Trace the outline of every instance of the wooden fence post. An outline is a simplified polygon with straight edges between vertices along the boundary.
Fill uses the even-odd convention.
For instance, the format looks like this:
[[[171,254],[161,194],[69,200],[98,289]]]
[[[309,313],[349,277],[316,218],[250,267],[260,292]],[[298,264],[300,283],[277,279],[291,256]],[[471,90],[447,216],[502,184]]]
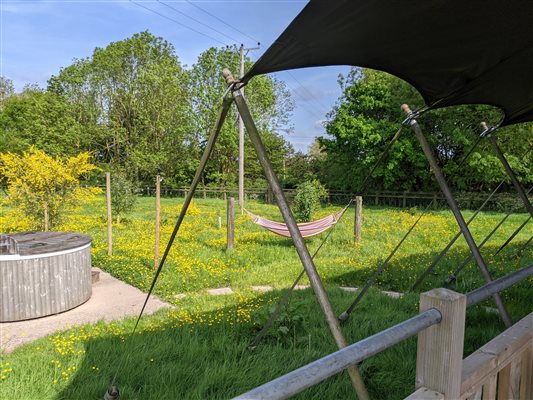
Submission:
[[[355,243],[359,243],[361,242],[362,234],[362,216],[363,204],[363,200],[362,196],[356,196],[355,208],[354,233],[354,241]]]
[[[422,387],[442,393],[445,399],[459,399],[461,392],[461,382],[463,355],[464,335],[466,304],[466,296],[443,288],[438,288],[421,294],[420,303],[420,313],[434,307],[442,313],[442,319],[440,323],[432,326],[420,332],[418,336],[416,374],[416,389]]]
[[[155,239],[154,260],[154,268],[158,268],[159,258],[160,236],[160,181],[161,183],[160,175],[156,175],[156,182],[155,205],[156,209],[155,222]]]
[[[227,207],[227,250],[229,251],[233,249],[234,245],[234,200],[233,196],[228,198]]]
[[[111,198],[111,181],[110,172],[106,172],[106,192],[107,214],[107,227],[108,249],[108,255],[111,256],[112,254],[112,221]]]

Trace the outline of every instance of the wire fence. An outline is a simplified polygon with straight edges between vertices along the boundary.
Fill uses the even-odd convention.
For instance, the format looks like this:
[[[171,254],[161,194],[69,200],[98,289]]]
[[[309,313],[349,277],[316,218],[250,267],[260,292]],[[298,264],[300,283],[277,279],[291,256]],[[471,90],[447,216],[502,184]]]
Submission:
[[[368,206],[402,208],[424,208],[433,200],[432,209],[449,209],[445,198],[441,192],[419,192],[397,191],[367,191],[362,194],[346,191],[329,190],[327,203],[337,205],[345,205],[357,195],[362,196],[364,205]],[[518,194],[512,192],[496,193],[483,208],[488,211],[504,211],[515,208],[517,212],[525,212],[525,208]],[[238,187],[224,187],[198,186],[193,198],[216,199],[226,199],[230,197],[238,198]],[[477,209],[488,197],[490,193],[476,192],[455,192],[454,196],[461,209]],[[271,189],[265,188],[251,188],[244,191],[246,200],[254,200],[270,204],[276,203]],[[161,197],[168,198],[185,198],[189,190],[188,186],[175,188],[161,186]],[[143,197],[155,197],[155,186],[142,186],[137,189],[137,195]],[[293,201],[297,189],[284,189],[283,192],[289,201]],[[533,196],[528,197],[533,203]],[[105,186],[99,186],[104,190]]]

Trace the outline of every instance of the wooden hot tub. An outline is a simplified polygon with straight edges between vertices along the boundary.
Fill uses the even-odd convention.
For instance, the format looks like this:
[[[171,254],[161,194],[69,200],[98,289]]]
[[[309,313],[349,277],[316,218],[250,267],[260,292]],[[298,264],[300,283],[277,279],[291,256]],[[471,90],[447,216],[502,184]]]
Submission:
[[[41,317],[62,312],[73,308],[83,303],[89,299],[92,293],[91,280],[91,237],[86,235],[67,232],[27,232],[0,236],[0,322],[17,321]]]

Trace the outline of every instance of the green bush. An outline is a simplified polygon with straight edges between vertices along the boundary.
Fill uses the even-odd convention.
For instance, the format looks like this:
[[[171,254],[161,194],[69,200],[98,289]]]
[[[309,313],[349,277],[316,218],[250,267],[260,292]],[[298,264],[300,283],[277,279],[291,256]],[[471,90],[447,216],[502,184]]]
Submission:
[[[324,186],[317,180],[313,180],[309,181],[306,181],[300,184],[297,188],[293,206],[296,219],[301,222],[310,222],[314,214],[320,207],[320,201],[327,198],[328,194]]]
[[[121,216],[132,210],[136,202],[135,188],[132,182],[126,178],[125,174],[121,173],[116,173],[111,175],[111,194],[112,202],[111,200],[113,214],[116,215],[117,224],[120,223]]]

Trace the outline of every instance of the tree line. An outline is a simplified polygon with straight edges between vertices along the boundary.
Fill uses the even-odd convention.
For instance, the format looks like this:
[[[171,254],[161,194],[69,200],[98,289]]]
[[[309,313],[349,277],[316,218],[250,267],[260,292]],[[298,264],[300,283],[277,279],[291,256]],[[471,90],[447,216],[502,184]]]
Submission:
[[[11,82],[4,77],[0,83],[0,128],[1,132],[0,153],[11,152],[20,153],[33,146],[52,156],[70,157],[88,151],[99,168],[123,174],[138,184],[151,183],[157,173],[165,176],[165,185],[176,186],[189,184],[196,168],[226,88],[221,72],[224,67],[228,67],[235,72],[239,70],[239,55],[235,47],[211,48],[201,54],[189,70],[180,63],[174,47],[167,41],[148,32],[142,32],[120,41],[111,43],[104,48],[96,48],[90,57],[76,60],[49,79],[46,89],[29,84],[21,93],[15,93]],[[284,160],[294,155],[294,149],[277,131],[288,126],[293,103],[283,82],[264,75],[247,85],[246,98],[276,169],[282,171]],[[233,186],[237,179],[238,136],[236,110],[231,108],[204,178],[204,185]],[[246,178],[249,185],[264,185],[263,176],[251,144],[246,140]],[[247,68],[252,63],[246,59]]]
[[[120,174],[138,185],[152,184],[156,174],[164,175],[166,186],[178,187],[190,184],[226,88],[221,72],[226,66],[235,73],[239,70],[239,54],[235,47],[211,48],[202,53],[189,69],[182,65],[174,47],[167,41],[148,32],[142,32],[95,50],[90,57],[75,60],[49,79],[46,89],[30,84],[17,94],[8,78],[0,77],[0,153],[21,153],[35,147],[50,156],[72,157],[88,151],[97,167]],[[424,104],[420,95],[407,83],[386,73],[354,67],[348,75],[338,77],[342,94],[326,118],[324,136],[318,138],[307,153],[297,152],[277,131],[291,129],[290,119],[294,104],[285,83],[271,76],[257,76],[246,85],[245,96],[276,171],[285,187],[296,187],[302,182],[318,179],[329,189],[360,191],[362,182],[405,117],[398,106],[407,102],[413,109]],[[490,190],[507,176],[487,141],[482,140],[464,161],[478,139],[481,120],[493,125],[501,119],[500,111],[491,106],[467,105],[430,111],[419,118],[419,122],[436,154],[438,160],[454,190]],[[438,189],[413,132],[406,128],[368,182],[367,188],[388,190],[431,191]],[[236,110],[232,107],[221,132],[219,140],[204,176],[203,185],[234,187],[237,182],[238,139]],[[533,184],[533,125],[529,123],[503,128],[497,131],[497,140],[520,179],[526,186]],[[245,178],[247,187],[265,187],[266,183],[250,142],[245,138]],[[246,59],[246,70],[252,62]]]
[[[339,83],[342,89],[342,94],[333,110],[329,114],[325,125],[328,136],[318,138],[323,158],[316,165],[315,169],[321,180],[331,188],[356,191],[360,191],[363,181],[399,128],[406,116],[400,109],[400,104],[407,103],[414,109],[424,105],[423,99],[415,89],[404,81],[386,73],[367,69],[353,68],[347,76],[340,76]],[[417,119],[431,146],[441,167],[453,189],[471,191],[490,191],[504,179],[511,186],[504,169],[487,140],[478,141],[481,121],[487,122],[490,126],[497,125],[502,120],[502,114],[497,108],[484,105],[465,105],[431,110]],[[416,191],[434,191],[438,188],[418,142],[410,128],[405,127],[400,137],[374,172],[367,186],[373,189]],[[496,138],[516,174],[525,186],[533,184],[533,123],[527,123],[500,128],[496,133]]]

